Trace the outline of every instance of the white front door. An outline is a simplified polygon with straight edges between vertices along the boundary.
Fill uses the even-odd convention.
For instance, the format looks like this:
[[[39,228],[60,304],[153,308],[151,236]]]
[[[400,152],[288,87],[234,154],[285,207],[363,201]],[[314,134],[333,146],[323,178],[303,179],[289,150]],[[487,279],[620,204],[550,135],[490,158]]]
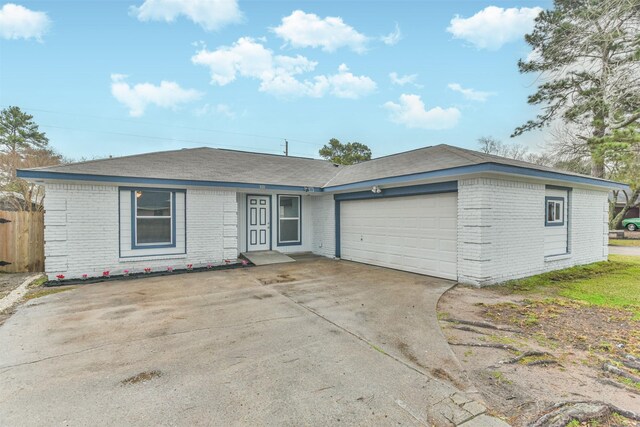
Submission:
[[[270,250],[270,240],[271,236],[270,229],[270,196],[248,196],[247,199],[247,251]]]

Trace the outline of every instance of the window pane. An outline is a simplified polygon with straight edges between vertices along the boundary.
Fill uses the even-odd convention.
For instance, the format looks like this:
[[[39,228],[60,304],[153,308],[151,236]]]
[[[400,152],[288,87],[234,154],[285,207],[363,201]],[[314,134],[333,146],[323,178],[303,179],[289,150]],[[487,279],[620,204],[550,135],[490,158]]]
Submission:
[[[299,198],[297,197],[292,197],[280,196],[280,218],[298,218]]]
[[[280,226],[279,230],[280,234],[280,242],[295,242],[299,241],[299,220],[284,220],[280,219]]]
[[[558,221],[562,221],[561,204],[560,202],[557,202],[555,206],[556,206],[556,220]]]
[[[165,191],[149,191],[145,190],[143,191],[136,191],[137,205],[137,216],[171,216],[171,192]]]
[[[136,230],[137,236],[137,244],[162,243],[171,243],[171,218],[138,218]]]
[[[554,219],[554,206],[553,202],[549,201],[548,203],[547,201],[547,220],[548,222],[552,222]]]

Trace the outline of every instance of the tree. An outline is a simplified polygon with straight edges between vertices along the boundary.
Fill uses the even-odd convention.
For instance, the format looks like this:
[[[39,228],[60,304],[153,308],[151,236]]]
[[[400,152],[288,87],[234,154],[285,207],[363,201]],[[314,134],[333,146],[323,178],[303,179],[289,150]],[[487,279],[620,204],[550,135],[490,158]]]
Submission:
[[[513,159],[527,161],[526,157],[531,158],[532,153],[528,153],[528,149],[524,146],[519,144],[506,144],[499,140],[491,136],[481,136],[477,141],[480,147],[480,151],[486,154],[490,154]]]
[[[323,158],[329,160],[334,163],[344,165],[350,165],[366,161],[371,160],[372,154],[370,148],[364,144],[356,142],[350,142],[343,145],[338,139],[332,138],[329,143],[324,145],[319,151],[319,155]]]
[[[17,107],[8,107],[0,112],[0,189],[14,194],[9,199],[16,209],[30,211],[34,209],[41,210],[44,196],[44,188],[16,177],[16,170],[22,168],[42,167],[60,164],[62,160],[62,156],[48,146],[48,139],[45,134],[39,131],[38,126],[33,120],[32,116],[23,112]]]
[[[9,160],[13,162],[13,166],[10,170],[10,178],[15,178],[15,172],[21,155],[28,149],[43,149],[47,147],[48,143],[48,139],[44,133],[40,132],[37,124],[32,119],[34,117],[26,113],[22,112],[20,108],[15,106],[11,106],[0,111],[0,151],[8,155]]]
[[[615,133],[638,123],[640,119],[640,0],[554,0],[554,9],[542,11],[535,21],[533,32],[524,37],[533,50],[528,59],[519,61],[518,66],[521,73],[537,73],[541,78],[537,92],[528,98],[529,104],[542,106],[542,111],[532,120],[517,128],[512,136],[516,136],[528,131],[541,128],[559,119],[575,131],[575,137],[590,155],[592,176],[605,178],[605,171],[607,144]]]
[[[617,229],[622,227],[622,221],[629,210],[640,205],[640,132],[638,132],[638,126],[635,125],[628,128],[616,131],[609,141],[605,142],[603,155],[606,162],[610,165],[611,169],[610,179],[627,183],[630,186],[628,191],[622,190],[618,190],[613,191],[613,196],[610,202],[609,219],[609,225],[611,229]],[[620,191],[622,192],[625,201],[625,205],[619,213],[615,214],[615,208]]]

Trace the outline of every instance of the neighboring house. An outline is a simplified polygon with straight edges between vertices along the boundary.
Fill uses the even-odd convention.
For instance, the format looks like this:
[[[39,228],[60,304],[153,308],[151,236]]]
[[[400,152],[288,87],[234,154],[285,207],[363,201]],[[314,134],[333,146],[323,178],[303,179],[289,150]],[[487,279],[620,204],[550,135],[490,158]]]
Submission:
[[[622,191],[619,191],[617,199],[616,204],[614,208],[614,214],[617,215],[623,209],[626,204],[626,198]],[[629,209],[623,218],[640,218],[640,206],[639,206]],[[611,194],[609,200],[613,200],[613,194]]]
[[[46,272],[50,275],[63,274],[69,278],[85,274],[100,275],[103,270],[118,272],[204,264],[236,258],[242,252],[274,249],[285,253],[308,252],[455,280],[465,284],[485,285],[553,270],[607,259],[608,193],[613,188],[627,188],[621,184],[449,146],[437,145],[344,167],[321,160],[208,148],[168,151],[19,171],[18,176],[46,186],[45,210]]]

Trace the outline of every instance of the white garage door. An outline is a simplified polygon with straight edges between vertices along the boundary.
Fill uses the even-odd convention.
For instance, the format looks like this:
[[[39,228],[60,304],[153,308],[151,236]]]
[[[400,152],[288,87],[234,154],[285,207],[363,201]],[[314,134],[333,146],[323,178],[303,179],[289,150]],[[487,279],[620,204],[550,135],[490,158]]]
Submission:
[[[457,193],[446,193],[442,194],[341,202],[340,210],[341,255],[342,259],[366,263],[449,279],[457,279],[457,228]]]

